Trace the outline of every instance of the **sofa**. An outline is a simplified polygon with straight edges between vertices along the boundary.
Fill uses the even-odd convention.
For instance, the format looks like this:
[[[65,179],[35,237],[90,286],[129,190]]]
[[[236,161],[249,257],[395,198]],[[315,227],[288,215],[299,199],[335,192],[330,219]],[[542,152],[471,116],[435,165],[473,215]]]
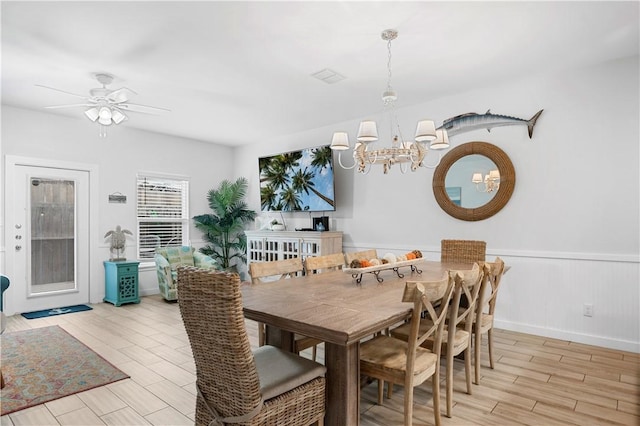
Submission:
[[[219,269],[218,263],[212,258],[197,251],[193,247],[185,246],[179,247],[170,247],[156,248],[154,259],[155,261],[158,279],[159,289],[164,299],[168,301],[177,301],[177,268],[180,266],[193,266],[204,269]]]

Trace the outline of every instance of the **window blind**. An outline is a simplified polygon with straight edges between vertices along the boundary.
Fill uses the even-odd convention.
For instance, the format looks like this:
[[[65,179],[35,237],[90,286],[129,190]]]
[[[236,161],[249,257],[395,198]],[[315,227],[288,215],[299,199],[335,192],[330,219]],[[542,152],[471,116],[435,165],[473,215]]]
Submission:
[[[188,207],[188,181],[147,175],[137,175],[137,210],[138,232],[138,260],[153,259],[156,247],[163,247],[171,245],[188,245],[189,216]]]

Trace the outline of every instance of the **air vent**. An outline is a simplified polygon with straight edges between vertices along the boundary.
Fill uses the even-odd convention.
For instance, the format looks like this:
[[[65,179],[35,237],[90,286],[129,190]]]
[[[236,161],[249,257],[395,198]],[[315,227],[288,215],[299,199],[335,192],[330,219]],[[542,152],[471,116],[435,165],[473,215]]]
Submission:
[[[311,75],[311,76],[316,78],[328,84],[332,84],[340,81],[346,78],[346,77],[330,69],[326,68],[319,71]]]

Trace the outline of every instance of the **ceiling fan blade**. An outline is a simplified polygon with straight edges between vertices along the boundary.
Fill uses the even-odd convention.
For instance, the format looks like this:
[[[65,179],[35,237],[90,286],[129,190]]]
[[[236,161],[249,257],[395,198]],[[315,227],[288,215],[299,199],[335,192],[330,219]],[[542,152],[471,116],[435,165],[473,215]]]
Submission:
[[[111,102],[115,103],[119,103],[126,102],[133,96],[138,94],[134,91],[125,87],[121,88],[113,91],[107,94],[106,99]]]
[[[52,90],[63,93],[80,98],[85,99],[89,98],[88,97],[84,95],[81,95],[69,92],[59,89],[43,85],[38,84],[34,85],[36,86]]]
[[[87,103],[85,104],[72,104],[62,105],[46,106],[43,108],[50,109],[57,109],[75,107],[91,107],[97,105],[94,103]]]
[[[118,107],[128,111],[152,114],[155,114],[163,112],[171,112],[171,110],[165,108],[149,106],[147,105],[128,103],[118,104]]]

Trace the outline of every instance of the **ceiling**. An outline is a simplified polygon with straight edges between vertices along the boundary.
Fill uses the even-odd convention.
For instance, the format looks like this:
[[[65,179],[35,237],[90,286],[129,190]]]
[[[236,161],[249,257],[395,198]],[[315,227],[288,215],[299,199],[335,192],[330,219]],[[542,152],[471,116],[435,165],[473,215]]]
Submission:
[[[379,113],[382,108],[380,96],[387,83],[387,50],[380,31],[394,27],[400,34],[392,44],[393,87],[399,94],[399,108],[525,76],[582,66],[639,54],[639,2],[622,2],[235,2],[15,2],[1,1],[2,104],[68,116],[87,121],[82,108],[44,110],[43,106],[76,103],[78,98],[36,86],[40,84],[83,95],[99,85],[92,75],[102,71],[116,76],[111,88],[127,87],[137,92],[134,103],[168,108],[172,112],[155,115],[130,113],[130,119],[119,125],[232,146],[242,145]],[[310,76],[327,67],[347,77],[336,84],[327,84]]]

